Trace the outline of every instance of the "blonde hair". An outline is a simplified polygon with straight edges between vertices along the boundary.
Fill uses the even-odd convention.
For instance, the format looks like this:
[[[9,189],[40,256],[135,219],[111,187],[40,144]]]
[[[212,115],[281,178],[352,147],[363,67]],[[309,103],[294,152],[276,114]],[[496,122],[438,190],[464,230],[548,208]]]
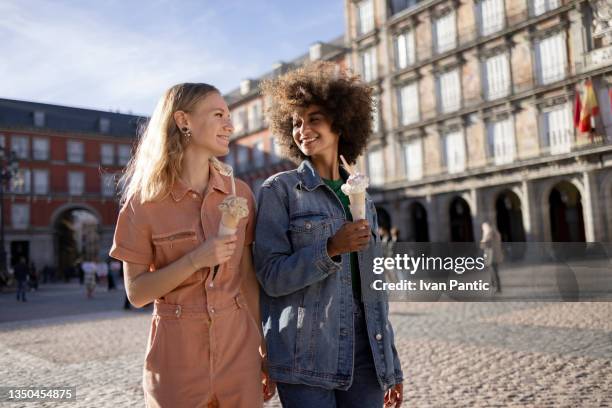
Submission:
[[[121,193],[121,205],[135,196],[141,203],[161,199],[167,195],[180,173],[187,141],[178,127],[174,119],[174,113],[179,110],[187,112],[192,111],[198,102],[212,92],[220,93],[218,89],[211,85],[203,83],[182,83],[174,86],[167,90],[158,102],[150,119],[140,136],[136,151],[126,168],[119,182]],[[216,168],[219,162],[215,157],[212,161]]]

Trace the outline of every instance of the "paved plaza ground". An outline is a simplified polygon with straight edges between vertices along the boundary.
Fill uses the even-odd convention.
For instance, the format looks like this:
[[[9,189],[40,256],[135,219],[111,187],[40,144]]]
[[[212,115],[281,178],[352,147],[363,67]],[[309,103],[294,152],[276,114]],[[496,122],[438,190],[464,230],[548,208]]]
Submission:
[[[612,303],[414,303],[392,303],[391,319],[396,332],[396,342],[405,373],[405,407],[612,407]],[[76,283],[45,285],[37,292],[29,292],[28,303],[17,303],[13,293],[0,293],[0,386],[77,386],[77,402],[66,405],[73,407],[142,407],[141,374],[150,310],[123,311],[123,291],[97,292],[94,300],[85,299],[83,288]],[[65,406],[65,403],[0,403],[0,406]],[[266,407],[280,407],[276,399]]]

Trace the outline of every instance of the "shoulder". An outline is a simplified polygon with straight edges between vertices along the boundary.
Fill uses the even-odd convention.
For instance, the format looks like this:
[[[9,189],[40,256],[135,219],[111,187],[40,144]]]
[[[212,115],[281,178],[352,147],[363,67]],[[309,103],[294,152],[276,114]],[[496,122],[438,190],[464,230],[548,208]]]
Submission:
[[[299,181],[298,174],[298,169],[289,170],[277,173],[269,177],[263,182],[262,187],[277,187],[294,184]]]
[[[159,216],[160,212],[163,213],[167,212],[168,206],[172,200],[169,194],[159,200],[151,201],[141,202],[140,197],[134,195],[127,199],[122,205],[120,209],[120,215],[127,216],[133,220],[137,220],[141,223],[151,219]]]

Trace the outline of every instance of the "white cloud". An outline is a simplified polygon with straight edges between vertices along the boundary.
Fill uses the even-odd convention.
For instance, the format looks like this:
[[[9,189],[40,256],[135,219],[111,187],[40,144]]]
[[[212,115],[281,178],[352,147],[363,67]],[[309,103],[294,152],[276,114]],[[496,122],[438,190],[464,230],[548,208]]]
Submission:
[[[129,27],[120,22],[85,9],[87,2],[71,3],[83,6],[69,8],[56,2],[6,1],[0,2],[0,37],[8,40],[0,42],[0,53],[3,57],[0,67],[0,97],[20,99],[106,109],[132,110],[139,113],[151,113],[157,99],[167,87],[179,82],[196,81],[209,82],[223,89],[231,88],[241,78],[261,70],[256,64],[245,62],[235,63],[217,52],[217,44],[224,41],[222,34],[214,29],[214,14],[200,15],[192,21],[200,25],[207,25],[205,38],[194,38],[185,33],[185,27],[170,21],[162,27],[153,27],[164,21],[152,21],[150,27]]]

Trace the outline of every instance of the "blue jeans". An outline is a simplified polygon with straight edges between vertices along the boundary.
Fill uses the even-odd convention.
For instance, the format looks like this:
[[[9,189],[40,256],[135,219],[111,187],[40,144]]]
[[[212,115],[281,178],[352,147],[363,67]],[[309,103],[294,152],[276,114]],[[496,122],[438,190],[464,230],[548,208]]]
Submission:
[[[21,300],[25,302],[26,300],[27,285],[27,281],[23,280],[18,280],[17,283],[17,301]]]
[[[355,332],[354,364],[352,385],[348,390],[330,390],[322,388],[298,384],[278,383],[277,387],[282,406],[286,408],[376,408],[383,407],[384,392],[378,381],[371,349],[368,338],[364,313],[362,304],[356,301],[353,304],[353,312]]]

